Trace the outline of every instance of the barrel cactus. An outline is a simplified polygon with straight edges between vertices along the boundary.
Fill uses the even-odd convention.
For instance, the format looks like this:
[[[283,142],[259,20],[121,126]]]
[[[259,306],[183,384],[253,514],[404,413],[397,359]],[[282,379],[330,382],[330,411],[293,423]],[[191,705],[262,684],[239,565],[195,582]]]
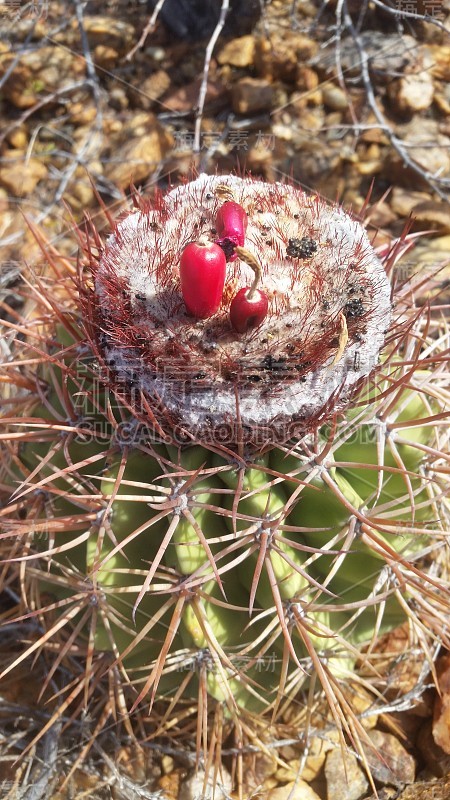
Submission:
[[[59,710],[93,704],[99,686],[108,674],[117,708],[132,731],[130,712],[140,708],[158,734],[197,709],[199,749],[205,742],[212,713],[234,728],[239,746],[264,724],[281,722],[302,692],[323,691],[340,734],[365,759],[366,734],[345,688],[364,671],[364,686],[380,685],[376,645],[381,634],[407,622],[409,642],[431,660],[430,641],[449,643],[445,623],[449,609],[446,545],[448,530],[448,330],[438,305],[415,306],[412,284],[399,289],[392,304],[388,275],[408,243],[404,238],[376,253],[360,220],[289,184],[270,185],[248,177],[203,175],[149,201],[135,194],[135,208],[115,222],[105,243],[89,221],[79,233],[81,254],[76,265],[58,255],[36,231],[49,267],[23,286],[24,310],[5,315],[5,359],[0,377],[6,390],[2,416],[3,582],[20,581],[21,619],[39,619],[39,632],[4,670],[4,676],[33,653],[47,651],[52,660],[44,691],[59,665],[78,665]]]

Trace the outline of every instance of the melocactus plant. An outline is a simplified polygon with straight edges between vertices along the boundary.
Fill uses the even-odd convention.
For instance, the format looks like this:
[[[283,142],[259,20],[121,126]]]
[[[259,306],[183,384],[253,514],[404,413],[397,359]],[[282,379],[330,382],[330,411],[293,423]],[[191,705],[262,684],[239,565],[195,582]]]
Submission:
[[[91,224],[79,234],[83,252],[76,269],[40,239],[50,269],[23,290],[26,305],[21,316],[11,310],[4,332],[9,355],[2,368],[2,382],[8,389],[2,421],[2,461],[4,581],[16,574],[21,584],[22,618],[38,618],[42,632],[5,670],[5,675],[30,654],[47,649],[54,659],[44,691],[59,664],[84,664],[67,686],[67,704],[78,708],[93,701],[98,684],[108,671],[112,688],[107,699],[122,712],[148,707],[157,733],[182,727],[180,721],[197,697],[199,734],[208,728],[208,709],[235,725],[238,746],[257,731],[262,719],[280,721],[314,682],[322,686],[338,729],[363,757],[366,736],[345,689],[357,680],[381,695],[375,643],[381,634],[407,622],[410,647],[422,647],[428,659],[430,640],[448,644],[446,538],[448,534],[448,329],[438,306],[414,307],[412,287],[398,290],[393,308],[388,274],[407,245],[404,238],[377,255],[360,222],[341,209],[287,184],[269,185],[250,178],[202,176],[150,201],[135,196],[135,209],[119,219],[105,244]],[[266,300],[258,315],[246,310],[255,290]],[[231,309],[237,297],[245,297],[235,325]]]

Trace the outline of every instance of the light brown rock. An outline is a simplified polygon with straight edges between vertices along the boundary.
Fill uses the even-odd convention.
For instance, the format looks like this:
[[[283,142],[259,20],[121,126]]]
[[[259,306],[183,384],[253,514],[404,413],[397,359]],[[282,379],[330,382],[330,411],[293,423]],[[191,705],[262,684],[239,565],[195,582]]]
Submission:
[[[251,35],[247,35],[232,40],[226,43],[219,52],[217,56],[217,60],[220,65],[228,64],[237,67],[246,67],[253,64],[255,52],[255,38]]]
[[[445,753],[450,754],[450,655],[440,657],[436,665],[438,677],[440,696],[436,697],[433,720],[433,736],[436,743]]]
[[[416,765],[413,756],[408,752],[397,738],[391,734],[377,730],[371,730],[368,734],[375,748],[376,752],[366,749],[366,754],[372,776],[383,783],[390,784],[395,786],[412,783],[415,779]],[[378,753],[380,757],[376,757]]]
[[[169,774],[174,770],[175,764],[173,757],[168,755],[164,755],[161,760],[161,768],[164,774]]]
[[[25,197],[30,194],[41,180],[47,176],[48,171],[46,166],[39,160],[35,158],[31,158],[25,163],[24,154],[16,150],[6,152],[3,158],[5,159],[0,165],[0,185],[7,189],[9,193],[17,197]]]
[[[135,138],[123,144],[117,157],[112,157],[105,167],[105,176],[122,189],[128,187],[131,181],[140,182],[150,175],[156,168],[168,150],[158,131],[154,130],[144,136]]]
[[[275,30],[269,39],[261,38],[257,40],[255,51],[255,64],[259,76],[271,80],[280,80],[290,84],[295,82],[299,63],[308,61],[317,50],[318,46],[316,42],[303,34],[285,28],[282,32]]]
[[[299,63],[298,67],[296,85],[298,90],[305,92],[314,92],[319,85],[319,78],[317,73],[309,67]]]
[[[143,81],[134,86],[130,93],[135,103],[141,108],[146,109],[150,109],[158,100],[162,96],[170,89],[171,81],[170,77],[165,70],[161,69],[153,73]]]
[[[130,181],[140,182],[150,175],[173,146],[173,138],[158,122],[154,114],[142,113],[138,114],[119,130],[118,135],[109,142],[108,149],[103,156],[105,160],[104,173],[107,179],[111,181],[121,188],[126,188],[130,185]]]
[[[95,119],[98,113],[98,109],[93,105],[87,105],[78,101],[72,105],[70,109],[70,116],[72,124],[79,126],[83,126],[91,124]]]
[[[33,41],[40,41],[48,32],[45,23],[45,13],[41,19],[39,13],[35,13],[39,7],[33,8],[33,12],[19,19],[18,11],[18,5],[8,0],[4,0],[0,4],[0,19],[7,24],[13,21],[14,29],[14,43],[23,42],[31,33]]]
[[[19,126],[10,132],[6,138],[8,142],[12,148],[21,150],[25,150],[28,144],[28,137],[27,132],[24,126]]]
[[[401,187],[394,187],[390,195],[389,202],[392,209],[399,217],[408,217],[416,205],[421,202],[428,200],[429,196],[427,193],[410,190],[407,190]]]
[[[441,232],[450,233],[450,204],[443,201],[427,200],[414,206],[413,213],[415,227],[439,230]]]
[[[183,782],[180,789],[178,800],[209,800],[227,800],[231,791],[232,785],[231,778],[228,772],[222,767],[214,788],[211,776],[204,787],[205,773],[200,770]]]
[[[379,201],[373,206],[375,207],[369,209],[366,219],[374,228],[386,228],[396,221],[397,216],[391,209],[386,201]]]
[[[369,784],[368,780],[355,757],[350,753],[343,754],[339,747],[330,751],[327,756],[325,767],[325,773],[327,784],[327,799],[330,800],[358,800],[365,794]]]
[[[112,16],[90,15],[85,14],[83,22],[83,25],[88,37],[89,42],[91,47],[94,48],[100,45],[117,50],[121,54],[127,52],[135,42],[136,32],[133,25],[120,19],[116,19]]]
[[[425,71],[414,74],[410,74],[392,82],[388,87],[387,93],[392,107],[395,111],[402,113],[410,113],[425,110],[432,104],[434,90],[433,83],[430,73]]]
[[[416,48],[414,60],[406,67],[402,76],[390,82],[387,87],[387,94],[394,109],[399,112],[409,114],[429,108],[433,100],[434,88],[431,71],[433,64],[433,60],[427,45]]]
[[[337,111],[345,110],[348,106],[348,98],[346,92],[339,87],[329,83],[322,88],[322,93],[323,101],[326,107],[332,110]]]
[[[384,131],[379,128],[371,127],[361,133],[360,140],[366,142],[371,143],[375,143],[385,145],[389,145],[389,140]],[[367,120],[367,125],[372,125],[376,123],[376,119],[373,115],[369,114]]]
[[[381,159],[377,159],[372,161],[366,160],[361,161],[356,164],[356,169],[360,175],[371,175],[378,174],[382,169],[382,163]]]
[[[111,70],[118,65],[119,59],[119,55],[118,51],[111,47],[106,45],[96,45],[93,55],[95,64],[107,70]]]
[[[167,95],[164,95],[163,104],[164,108],[176,112],[191,112],[198,102],[201,83],[201,79],[197,78],[195,80]],[[206,109],[211,102],[215,102],[222,97],[226,98],[226,91],[221,83],[210,79],[207,84],[205,103]]]
[[[160,800],[179,800],[179,791],[182,780],[182,776],[179,770],[172,770],[170,773],[162,775],[157,782],[158,790],[163,793],[156,795],[162,799]]]
[[[112,139],[117,137],[117,135],[122,133],[126,128],[126,126],[122,120],[118,118],[116,114],[112,115],[104,116],[103,125],[103,132],[105,136]]]
[[[416,741],[416,745],[428,768],[435,776],[442,777],[446,775],[450,775],[450,754],[446,753],[435,741],[433,737],[432,725],[432,721],[430,720],[422,724],[419,730]]]
[[[326,738],[313,737],[310,741],[306,758],[302,766],[300,758],[290,759],[288,768],[283,767],[276,771],[276,778],[281,781],[293,781],[299,776],[303,780],[307,782],[312,782],[317,777],[325,762],[326,756],[329,751],[335,748],[338,738],[337,732],[332,731]]]
[[[276,780],[280,782],[295,781],[297,777],[300,773],[300,759],[292,759],[287,767],[281,767],[276,771],[275,776]]]
[[[416,783],[411,787],[406,787],[404,791],[399,794],[395,793],[395,800],[448,800],[450,796],[450,774],[441,780],[427,780],[428,776],[424,776],[424,780]]]
[[[249,149],[246,153],[246,162],[250,171],[254,171],[261,170],[265,167],[269,167],[273,160],[273,153],[270,148],[262,146],[256,146]]]
[[[448,82],[450,81],[450,45],[445,46],[441,44],[430,45],[430,51],[432,62],[431,73],[433,77]]]
[[[440,112],[446,116],[450,116],[450,84],[447,84],[443,86],[439,85],[435,87],[434,102]]]
[[[439,291],[440,303],[450,303],[450,267],[448,264],[448,254],[450,251],[450,234],[433,238],[425,237],[417,241],[417,246],[414,250],[414,260],[411,266],[412,273],[427,274],[433,273],[436,276],[428,282],[423,298],[431,298]],[[405,275],[405,265],[403,261],[400,261],[397,268],[401,278],[406,279],[408,274]],[[436,265],[440,266],[440,272],[436,274]]]
[[[9,200],[7,191],[3,188],[0,188],[0,214],[4,214],[8,211],[9,205]],[[0,236],[3,232],[5,222],[3,218],[0,224]]]
[[[234,111],[239,114],[251,114],[258,111],[264,111],[272,109],[275,97],[275,91],[273,86],[266,80],[247,77],[241,79],[233,86],[232,93],[232,106]]]
[[[378,716],[374,709],[375,704],[373,695],[361,685],[356,683],[348,686],[348,698],[355,713],[358,717],[363,727],[368,730],[373,728],[377,725]],[[355,207],[359,206],[355,202]]]
[[[272,788],[280,783],[275,776],[277,769],[277,761],[274,755],[268,753],[260,752],[255,756],[251,769],[244,772],[244,797],[259,797],[258,793],[267,793],[268,788]]]
[[[138,745],[131,744],[120,747],[115,753],[115,762],[120,768],[121,774],[125,774],[136,782],[144,783],[151,773],[152,776],[156,777],[161,773],[156,764],[151,763],[144,749]]]
[[[271,790],[268,796],[268,800],[320,800],[319,796],[312,788],[309,784],[300,779]]]
[[[416,63],[418,47],[417,41],[413,36],[403,33],[386,34],[385,32],[374,30],[368,30],[360,33],[356,42],[354,37],[350,35],[343,37],[340,44],[340,62],[347,79],[356,75],[360,76],[360,58],[358,47],[362,47],[369,61],[370,67],[377,83],[384,82],[391,83],[393,74],[403,72],[408,66]],[[336,43],[331,38],[328,43],[318,49],[316,56],[312,59],[312,66],[316,66],[320,71],[324,71],[327,75],[336,73]]]
[[[110,108],[114,109],[120,112],[129,107],[129,101],[127,93],[124,86],[114,86],[109,93],[109,104]]]
[[[315,140],[314,136],[305,134],[303,142],[301,142],[297,152],[294,157],[295,166],[299,171],[302,176],[302,180],[314,187],[317,192],[323,190],[319,184],[323,183],[323,189],[326,185],[330,185],[330,177],[333,176],[333,181],[338,178],[342,169],[342,163],[341,154],[330,146],[327,142],[323,142],[319,139]]]
[[[441,132],[440,126],[435,119],[421,118],[419,126],[414,118],[410,122],[397,127],[396,134],[408,144],[408,151],[413,159],[426,170],[432,174],[447,176],[450,172],[450,137]],[[420,189],[429,190],[428,185],[417,174],[407,167],[400,155],[391,151],[385,162],[385,171],[391,184],[397,181],[402,185],[410,186],[415,190]]]
[[[50,46],[46,46],[24,53],[2,87],[3,96],[11,102],[16,108],[25,109],[33,106],[45,95],[61,89],[77,81],[85,72],[85,60],[80,56],[74,55],[66,50]],[[7,71],[15,57],[13,53],[7,53],[0,57],[0,77]]]
[[[89,178],[90,175],[94,181],[103,173],[103,165],[98,161],[93,160],[87,162],[85,167],[78,167],[75,172],[74,177],[69,186],[67,192],[67,203],[73,211],[82,211],[86,208],[93,205],[95,201],[95,195],[93,187]]]

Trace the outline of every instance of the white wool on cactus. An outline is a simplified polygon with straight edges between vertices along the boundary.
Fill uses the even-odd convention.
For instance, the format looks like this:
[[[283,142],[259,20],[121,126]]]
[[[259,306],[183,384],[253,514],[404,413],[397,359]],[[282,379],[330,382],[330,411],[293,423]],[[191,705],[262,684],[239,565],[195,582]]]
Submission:
[[[146,206],[131,212],[118,222],[95,269],[94,323],[100,328],[99,347],[117,385],[133,386],[133,405],[147,398],[162,428],[194,440],[233,444],[241,440],[261,445],[270,441],[280,442],[307,432],[349,401],[359,380],[369,374],[377,364],[391,318],[390,286],[382,264],[374,251],[363,226],[347,212],[288,184],[268,184],[249,177],[204,175],[169,192],[152,208]],[[207,319],[196,319],[187,312],[180,287],[180,256],[190,241],[217,242],[216,218],[224,198],[231,198],[245,210],[248,222],[245,239],[246,252],[260,264],[261,286],[268,298],[268,312],[261,324],[239,335],[230,324],[229,311],[231,299],[255,278],[251,266],[235,254],[228,264],[221,307]]]

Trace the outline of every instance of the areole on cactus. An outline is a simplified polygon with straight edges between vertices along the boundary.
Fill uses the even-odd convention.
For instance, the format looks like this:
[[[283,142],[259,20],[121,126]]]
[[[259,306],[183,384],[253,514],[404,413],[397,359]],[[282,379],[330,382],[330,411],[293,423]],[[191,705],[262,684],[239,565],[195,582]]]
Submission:
[[[11,387],[4,415],[2,493],[12,496],[1,512],[7,533],[2,544],[5,562],[20,566],[22,614],[39,617],[45,632],[6,668],[4,675],[37,649],[57,650],[53,670],[75,651],[87,669],[72,693],[90,702],[100,669],[112,675],[121,710],[147,707],[161,732],[176,708],[199,697],[198,725],[207,727],[206,697],[235,727],[240,745],[257,713],[276,723],[315,678],[322,684],[335,724],[364,760],[367,735],[346,694],[346,682],[357,680],[361,664],[367,675],[379,676],[374,649],[379,634],[407,621],[411,646],[432,639],[448,644],[445,622],[449,608],[445,548],[448,532],[448,328],[438,309],[414,308],[409,290],[399,291],[393,310],[387,273],[406,244],[402,239],[380,261],[361,223],[346,212],[287,184],[268,184],[249,178],[201,176],[150,202],[136,196],[136,208],[117,222],[105,244],[93,228],[80,238],[84,254],[77,271],[40,240],[54,277],[36,277],[34,312],[9,324],[12,357],[3,367],[3,380]],[[267,310],[257,324],[236,329],[230,318],[234,300],[256,279],[247,254],[259,263]],[[202,265],[187,258],[202,249],[219,250],[224,282],[204,316],[195,305],[202,293]],[[228,201],[242,208],[240,233],[227,264],[216,237],[230,234],[232,224],[217,224]],[[182,286],[186,262],[190,288]]]

